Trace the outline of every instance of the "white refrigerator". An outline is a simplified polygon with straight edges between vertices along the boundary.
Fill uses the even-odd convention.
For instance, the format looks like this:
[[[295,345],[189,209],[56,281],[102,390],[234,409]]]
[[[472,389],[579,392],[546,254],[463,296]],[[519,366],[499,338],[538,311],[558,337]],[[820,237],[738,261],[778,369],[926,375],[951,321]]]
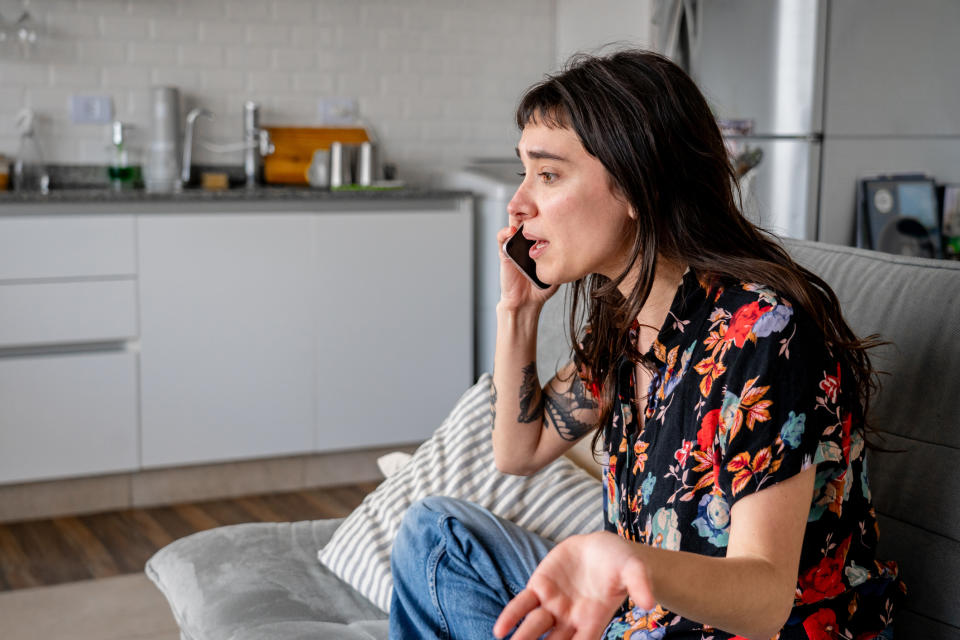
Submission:
[[[782,235],[853,245],[855,225],[855,196],[858,179],[883,174],[924,172],[942,183],[960,183],[960,2],[953,0],[912,0],[909,4],[895,0],[661,0],[654,5],[655,39],[663,51],[685,65],[706,95],[719,119],[752,121],[751,133],[729,137],[729,144],[761,149],[763,157],[746,182],[746,212],[760,225]]]

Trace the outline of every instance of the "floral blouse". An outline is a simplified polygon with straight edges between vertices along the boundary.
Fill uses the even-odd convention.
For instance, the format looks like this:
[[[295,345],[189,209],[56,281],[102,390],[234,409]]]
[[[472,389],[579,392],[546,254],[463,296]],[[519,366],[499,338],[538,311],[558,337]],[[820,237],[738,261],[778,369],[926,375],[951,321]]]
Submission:
[[[793,611],[777,639],[875,638],[891,624],[894,605],[903,589],[895,564],[875,560],[878,529],[869,494],[862,429],[853,428],[849,404],[857,400],[851,374],[830,354],[814,322],[771,289],[756,284],[699,282],[693,271],[688,271],[647,357],[654,360],[657,371],[650,385],[643,421],[636,417],[635,364],[624,358],[618,363],[615,407],[604,432],[604,528],[632,541],[710,556],[725,556],[728,540],[731,508],[739,499],[816,466],[815,491],[804,536]],[[732,638],[729,634],[683,618],[659,607],[645,612],[628,600],[607,628],[603,639]],[[723,585],[703,584],[690,587],[710,591]]]

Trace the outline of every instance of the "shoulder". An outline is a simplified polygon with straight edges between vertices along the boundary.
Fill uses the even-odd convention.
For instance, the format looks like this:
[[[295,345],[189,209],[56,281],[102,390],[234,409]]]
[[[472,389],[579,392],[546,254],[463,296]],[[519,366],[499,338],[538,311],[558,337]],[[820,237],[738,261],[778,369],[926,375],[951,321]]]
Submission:
[[[798,324],[802,326],[802,334],[807,337],[817,333],[806,313],[785,296],[765,284],[727,280],[716,284],[710,291],[709,300],[711,305],[710,320],[711,331],[719,331],[724,342],[741,350],[751,343],[755,346],[772,338],[778,340],[788,339],[796,333]]]

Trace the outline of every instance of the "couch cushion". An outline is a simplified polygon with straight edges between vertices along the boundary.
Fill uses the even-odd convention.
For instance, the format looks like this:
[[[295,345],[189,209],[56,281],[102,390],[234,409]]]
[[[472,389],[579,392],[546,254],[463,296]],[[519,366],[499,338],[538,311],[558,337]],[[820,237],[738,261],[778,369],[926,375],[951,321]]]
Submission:
[[[898,561],[908,589],[904,615],[897,618],[897,628],[906,637],[960,638],[960,493],[960,477],[953,467],[960,451],[960,269],[960,263],[896,256],[877,252],[792,240],[784,242],[794,258],[827,281],[837,294],[850,327],[860,336],[876,333],[891,343],[872,352],[874,367],[888,374],[881,377],[882,388],[870,407],[872,427],[890,433],[879,444],[902,452],[868,452],[871,489],[881,528],[879,556]],[[916,621],[940,631],[933,635],[917,634]]]
[[[171,543],[156,553],[146,564],[146,573],[167,598],[185,640],[238,640],[278,638],[328,638],[334,640],[379,640],[388,638],[386,614],[316,561],[316,550],[325,545],[342,520],[337,519],[283,523],[256,523],[227,526],[196,533]]]
[[[960,263],[897,256],[865,250],[792,240],[784,242],[795,259],[828,282],[837,294],[847,321],[859,336],[875,333],[894,344],[877,349],[872,355],[875,367],[888,373],[882,380],[883,388],[872,407],[874,427],[909,438],[960,448],[960,394],[956,393],[956,377],[960,371]]]
[[[600,482],[562,456],[533,476],[523,477],[501,473],[495,468],[490,432],[492,424],[490,405],[491,376],[485,373],[473,387],[465,392],[446,420],[399,471],[387,479],[354,510],[319,555],[321,561],[384,610],[388,609],[392,586],[390,551],[404,512],[412,502],[433,494],[468,500],[487,508],[496,514],[544,537],[555,540],[601,529],[602,494]]]

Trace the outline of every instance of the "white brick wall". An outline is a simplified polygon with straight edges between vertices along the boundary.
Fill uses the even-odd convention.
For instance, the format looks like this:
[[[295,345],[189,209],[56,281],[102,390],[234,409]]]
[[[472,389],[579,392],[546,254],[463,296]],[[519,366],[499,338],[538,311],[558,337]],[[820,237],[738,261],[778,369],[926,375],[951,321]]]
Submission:
[[[42,148],[50,162],[70,164],[106,163],[110,127],[70,123],[68,105],[70,94],[107,94],[113,98],[116,117],[137,126],[141,140],[149,139],[149,86],[157,84],[177,84],[184,99],[183,114],[196,105],[215,111],[214,121],[201,121],[201,135],[221,140],[240,139],[242,105],[248,98],[262,103],[262,123],[286,125],[318,125],[317,99],[333,96],[357,97],[362,115],[378,130],[384,160],[398,164],[402,178],[415,179],[436,168],[456,166],[473,156],[510,156],[517,139],[511,113],[522,90],[554,66],[556,0],[139,0],[33,0],[28,7],[43,27],[40,42],[26,55],[9,43],[0,44],[0,153],[14,155],[18,146],[13,117],[23,105],[38,110]],[[195,157],[201,163],[240,164],[239,155],[224,156],[197,149]],[[20,3],[0,2],[0,12],[9,20]]]

